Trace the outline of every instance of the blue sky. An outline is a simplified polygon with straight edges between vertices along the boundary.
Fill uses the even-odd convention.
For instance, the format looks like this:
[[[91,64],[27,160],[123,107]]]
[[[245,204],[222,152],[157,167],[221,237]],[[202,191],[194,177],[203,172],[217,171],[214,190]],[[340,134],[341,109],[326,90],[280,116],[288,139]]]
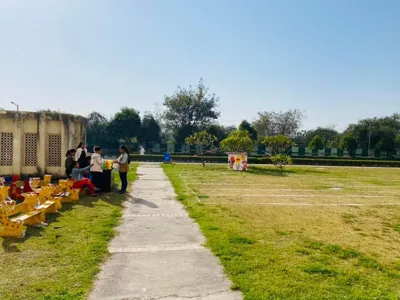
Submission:
[[[109,116],[125,105],[143,112],[155,109],[156,102],[162,104],[164,95],[173,93],[177,86],[195,85],[200,77],[220,98],[221,124],[237,124],[243,119],[253,120],[258,111],[301,109],[309,115],[303,128],[311,128],[321,125],[335,125],[339,130],[362,118],[387,115],[400,111],[400,0],[242,0],[139,0],[56,0],[0,0],[0,106],[6,109],[14,109],[9,101],[15,101],[24,110],[50,109],[85,115],[95,110]]]

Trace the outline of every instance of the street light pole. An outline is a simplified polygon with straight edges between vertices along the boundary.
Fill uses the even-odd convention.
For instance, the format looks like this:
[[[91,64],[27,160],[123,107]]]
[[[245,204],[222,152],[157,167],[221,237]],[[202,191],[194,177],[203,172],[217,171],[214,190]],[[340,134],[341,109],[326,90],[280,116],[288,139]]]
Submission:
[[[368,147],[368,153],[370,150],[371,136],[371,128],[369,128],[369,132]]]
[[[17,109],[17,112],[19,112],[19,105],[15,103],[12,101],[11,100],[11,104],[15,105]]]

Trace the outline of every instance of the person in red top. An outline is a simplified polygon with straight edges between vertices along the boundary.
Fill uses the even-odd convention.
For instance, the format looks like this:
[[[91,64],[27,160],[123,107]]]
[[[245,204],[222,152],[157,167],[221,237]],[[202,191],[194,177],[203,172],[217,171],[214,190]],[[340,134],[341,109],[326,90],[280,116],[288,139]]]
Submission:
[[[71,178],[73,178],[74,179],[73,188],[79,189],[83,189],[88,188],[89,194],[93,196],[94,192],[98,191],[99,189],[95,187],[95,186],[90,179],[86,178],[83,177],[82,173],[89,171],[91,167],[91,165],[88,166],[84,168],[79,168],[79,162],[77,162],[74,169],[72,170],[71,174]]]

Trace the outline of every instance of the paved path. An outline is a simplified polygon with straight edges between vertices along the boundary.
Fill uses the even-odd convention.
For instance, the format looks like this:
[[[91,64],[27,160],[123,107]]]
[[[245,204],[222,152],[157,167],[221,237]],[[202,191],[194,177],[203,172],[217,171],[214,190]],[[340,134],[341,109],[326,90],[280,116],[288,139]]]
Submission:
[[[122,223],[119,227],[119,235],[111,242],[110,249],[112,256],[103,267],[99,275],[93,291],[88,299],[173,299],[238,300],[242,299],[241,294],[230,290],[231,283],[225,276],[217,258],[212,255],[210,251],[202,246],[204,239],[196,224],[188,216],[182,205],[175,198],[173,187],[159,165],[143,164],[138,168],[138,174],[143,174],[133,185],[133,192],[126,203]]]

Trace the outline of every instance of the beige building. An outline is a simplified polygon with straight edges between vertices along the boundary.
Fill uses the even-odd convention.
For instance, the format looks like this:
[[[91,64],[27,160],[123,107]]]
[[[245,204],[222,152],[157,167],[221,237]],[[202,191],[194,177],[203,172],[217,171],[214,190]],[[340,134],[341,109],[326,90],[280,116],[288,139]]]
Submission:
[[[0,110],[0,176],[18,174],[18,175],[49,174],[60,176],[65,174],[64,162],[66,153],[68,149],[77,147],[78,143],[86,140],[87,119],[82,117],[66,114],[47,112],[17,112]]]

